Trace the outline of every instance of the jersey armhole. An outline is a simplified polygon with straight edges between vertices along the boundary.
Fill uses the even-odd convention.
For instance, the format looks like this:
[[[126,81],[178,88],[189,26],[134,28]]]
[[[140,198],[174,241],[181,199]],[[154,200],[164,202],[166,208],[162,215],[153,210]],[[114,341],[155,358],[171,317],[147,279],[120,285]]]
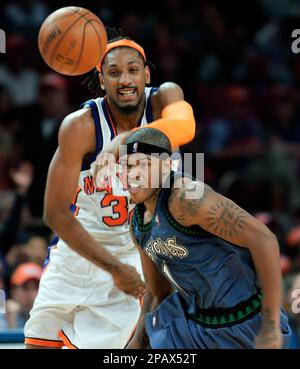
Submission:
[[[94,161],[101,150],[102,150],[103,146],[103,137],[100,120],[98,109],[96,102],[93,100],[89,100],[82,104],[81,104],[80,108],[89,107],[91,110],[92,115],[95,126],[96,136],[96,147],[94,152],[89,155],[89,157],[83,162],[82,167],[83,170],[88,168],[90,164]]]
[[[146,120],[148,123],[153,122],[152,102],[152,100],[151,102],[152,94],[158,90],[158,88],[156,87],[152,87],[150,91],[149,95],[147,99],[146,106],[146,110],[145,114],[146,116]]]

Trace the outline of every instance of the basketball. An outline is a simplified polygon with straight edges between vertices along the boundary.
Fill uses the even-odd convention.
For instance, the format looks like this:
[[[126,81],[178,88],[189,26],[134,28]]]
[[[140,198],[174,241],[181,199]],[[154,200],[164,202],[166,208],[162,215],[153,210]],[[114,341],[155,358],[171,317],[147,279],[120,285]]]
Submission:
[[[84,8],[71,6],[58,9],[47,17],[40,28],[38,38],[38,45],[40,53],[47,65],[57,72],[66,75],[74,76],[83,74],[88,72],[94,68],[104,54],[107,42],[107,36],[105,28],[101,20],[93,13]]]

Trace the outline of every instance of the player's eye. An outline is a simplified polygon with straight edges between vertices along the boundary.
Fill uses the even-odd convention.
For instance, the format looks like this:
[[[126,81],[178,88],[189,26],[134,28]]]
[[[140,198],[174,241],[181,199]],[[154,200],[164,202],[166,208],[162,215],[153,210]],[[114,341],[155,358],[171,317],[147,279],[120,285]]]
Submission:
[[[136,73],[140,70],[136,67],[132,68],[130,70],[131,73]]]
[[[113,77],[116,77],[118,74],[119,73],[115,70],[111,70],[110,72],[109,70],[109,75]]]

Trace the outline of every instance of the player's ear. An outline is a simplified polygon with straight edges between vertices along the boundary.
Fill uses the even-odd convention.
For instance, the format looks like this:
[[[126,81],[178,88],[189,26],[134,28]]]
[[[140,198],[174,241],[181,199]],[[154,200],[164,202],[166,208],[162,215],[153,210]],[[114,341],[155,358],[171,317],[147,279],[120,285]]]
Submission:
[[[150,84],[151,80],[150,70],[148,66],[146,64],[145,69],[145,76],[146,84]]]
[[[102,90],[105,90],[104,82],[104,78],[102,73],[98,72],[100,73],[98,74],[100,86]]]

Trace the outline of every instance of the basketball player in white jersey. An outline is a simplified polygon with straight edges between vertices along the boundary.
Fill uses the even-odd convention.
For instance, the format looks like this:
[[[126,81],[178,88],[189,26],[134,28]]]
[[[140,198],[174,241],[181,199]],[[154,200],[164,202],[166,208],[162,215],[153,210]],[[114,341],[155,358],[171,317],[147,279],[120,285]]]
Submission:
[[[139,254],[131,240],[128,224],[129,201],[126,189],[118,193],[114,193],[111,186],[96,187],[93,175],[96,156],[118,134],[152,122],[151,127],[159,129],[169,136],[174,147],[187,143],[194,137],[195,125],[192,108],[184,99],[182,89],[174,83],[165,83],[156,89],[145,87],[150,81],[150,72],[142,46],[122,36],[108,43],[105,55],[97,67],[97,80],[102,90],[106,92],[105,97],[91,100],[84,104],[83,108],[67,116],[62,123],[59,132],[59,145],[50,165],[45,194],[44,219],[51,229],[57,234],[50,247],[38,294],[25,329],[25,342],[27,348],[60,348],[64,346],[71,348],[123,348],[128,341],[136,325],[140,311],[140,300],[145,291]],[[122,181],[119,177],[112,181]]]

